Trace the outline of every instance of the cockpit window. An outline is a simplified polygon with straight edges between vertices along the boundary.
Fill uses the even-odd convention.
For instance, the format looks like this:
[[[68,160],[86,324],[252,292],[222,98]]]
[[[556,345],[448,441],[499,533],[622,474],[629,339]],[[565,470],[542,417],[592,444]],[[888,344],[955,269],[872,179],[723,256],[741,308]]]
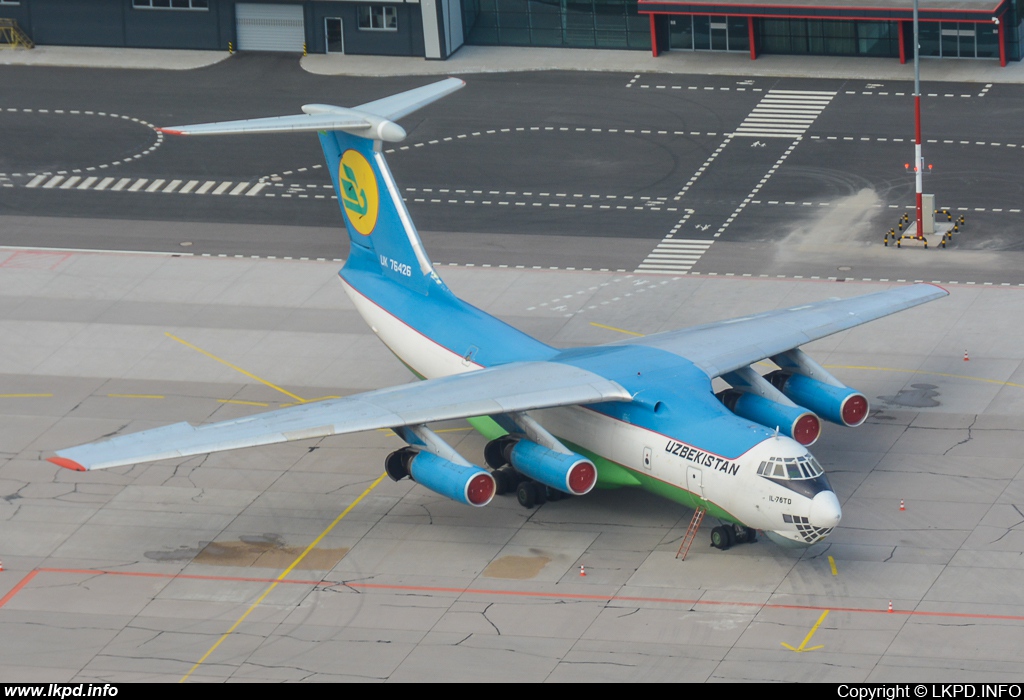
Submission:
[[[758,469],[758,475],[779,479],[793,480],[812,479],[823,474],[823,469],[813,456],[807,454],[803,456],[786,458],[775,457],[762,461]]]

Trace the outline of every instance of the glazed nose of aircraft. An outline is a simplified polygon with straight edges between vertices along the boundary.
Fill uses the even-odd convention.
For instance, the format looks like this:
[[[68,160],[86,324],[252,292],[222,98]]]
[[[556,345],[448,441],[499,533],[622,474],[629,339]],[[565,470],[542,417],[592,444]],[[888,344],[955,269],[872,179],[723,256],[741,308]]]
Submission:
[[[809,516],[810,524],[816,528],[835,528],[841,520],[841,508],[835,493],[830,490],[817,493],[812,501]]]

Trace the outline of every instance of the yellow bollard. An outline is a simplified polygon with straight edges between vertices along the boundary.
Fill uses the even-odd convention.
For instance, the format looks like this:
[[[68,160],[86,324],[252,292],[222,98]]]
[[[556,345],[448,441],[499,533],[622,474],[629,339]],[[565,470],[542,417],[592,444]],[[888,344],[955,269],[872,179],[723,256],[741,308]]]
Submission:
[[[229,54],[233,54],[234,53],[233,48],[233,44],[232,42],[228,42],[228,48]]]

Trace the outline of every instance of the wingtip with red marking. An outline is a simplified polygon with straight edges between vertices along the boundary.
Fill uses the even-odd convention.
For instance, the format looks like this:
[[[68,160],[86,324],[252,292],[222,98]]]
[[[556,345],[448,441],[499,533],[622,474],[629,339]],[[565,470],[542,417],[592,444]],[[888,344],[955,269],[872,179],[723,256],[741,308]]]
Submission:
[[[186,135],[185,131],[170,128],[156,127],[155,131],[165,134],[182,136],[180,135]]]
[[[85,467],[75,461],[62,457],[55,456],[47,459],[50,462],[67,469],[75,471],[88,471]]]

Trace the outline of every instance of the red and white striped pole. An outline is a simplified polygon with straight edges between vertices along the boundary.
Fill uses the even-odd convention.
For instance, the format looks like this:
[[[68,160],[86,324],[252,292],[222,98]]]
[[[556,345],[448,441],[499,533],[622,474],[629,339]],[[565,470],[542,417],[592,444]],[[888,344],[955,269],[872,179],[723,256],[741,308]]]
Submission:
[[[923,239],[923,172],[924,162],[922,152],[921,121],[921,98],[919,61],[920,57],[918,8],[918,0],[914,0],[913,11],[914,57],[915,79],[914,99],[915,103],[915,162],[916,198],[916,220],[917,224],[916,235],[917,239]]]

